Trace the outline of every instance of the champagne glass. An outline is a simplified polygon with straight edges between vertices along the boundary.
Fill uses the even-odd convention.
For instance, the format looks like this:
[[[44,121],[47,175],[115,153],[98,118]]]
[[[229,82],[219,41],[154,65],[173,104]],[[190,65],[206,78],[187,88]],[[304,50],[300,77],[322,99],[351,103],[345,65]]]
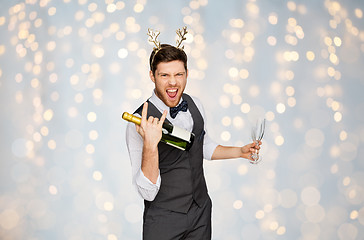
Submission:
[[[258,146],[259,142],[260,141],[261,141],[264,135],[265,129],[265,119],[258,119],[256,123],[256,126],[252,127],[251,132],[251,138]],[[255,164],[259,163],[262,159],[262,157],[256,152],[255,152],[251,154],[252,159],[253,160],[249,159],[250,163]]]

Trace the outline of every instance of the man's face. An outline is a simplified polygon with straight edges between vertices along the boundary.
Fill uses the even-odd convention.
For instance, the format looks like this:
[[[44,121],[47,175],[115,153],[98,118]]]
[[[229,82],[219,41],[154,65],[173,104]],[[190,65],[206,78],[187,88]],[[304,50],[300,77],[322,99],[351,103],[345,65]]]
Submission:
[[[181,98],[187,82],[188,71],[187,73],[185,69],[183,62],[178,60],[168,62],[162,62],[158,64],[154,76],[151,70],[150,75],[151,80],[155,83],[155,92],[158,97],[169,107],[173,107],[177,106]]]

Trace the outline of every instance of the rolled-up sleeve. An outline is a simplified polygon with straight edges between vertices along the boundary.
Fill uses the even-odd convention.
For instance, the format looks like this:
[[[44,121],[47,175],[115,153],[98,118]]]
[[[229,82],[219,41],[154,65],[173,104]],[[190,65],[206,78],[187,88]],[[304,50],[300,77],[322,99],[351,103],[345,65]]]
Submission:
[[[126,142],[128,150],[132,168],[132,183],[136,188],[140,196],[144,199],[148,201],[153,201],[160,188],[161,182],[161,178],[159,173],[157,181],[154,185],[147,177],[145,177],[141,169],[142,157],[143,141],[141,136],[137,132],[133,123],[128,123],[126,131]]]

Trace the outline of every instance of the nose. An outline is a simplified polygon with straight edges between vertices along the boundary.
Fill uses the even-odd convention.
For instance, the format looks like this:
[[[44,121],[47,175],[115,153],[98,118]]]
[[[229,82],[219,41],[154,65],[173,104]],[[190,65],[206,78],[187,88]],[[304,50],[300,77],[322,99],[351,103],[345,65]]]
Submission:
[[[169,85],[173,86],[176,85],[177,82],[175,77],[173,76],[172,76],[169,78],[169,82],[168,80]]]

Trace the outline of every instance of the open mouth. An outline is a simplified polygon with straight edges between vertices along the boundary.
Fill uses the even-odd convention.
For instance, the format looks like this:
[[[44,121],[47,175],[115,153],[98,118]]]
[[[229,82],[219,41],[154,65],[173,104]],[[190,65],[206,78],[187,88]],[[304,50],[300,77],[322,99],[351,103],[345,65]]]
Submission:
[[[169,89],[166,91],[168,96],[171,98],[175,98],[177,95],[178,89]]]

